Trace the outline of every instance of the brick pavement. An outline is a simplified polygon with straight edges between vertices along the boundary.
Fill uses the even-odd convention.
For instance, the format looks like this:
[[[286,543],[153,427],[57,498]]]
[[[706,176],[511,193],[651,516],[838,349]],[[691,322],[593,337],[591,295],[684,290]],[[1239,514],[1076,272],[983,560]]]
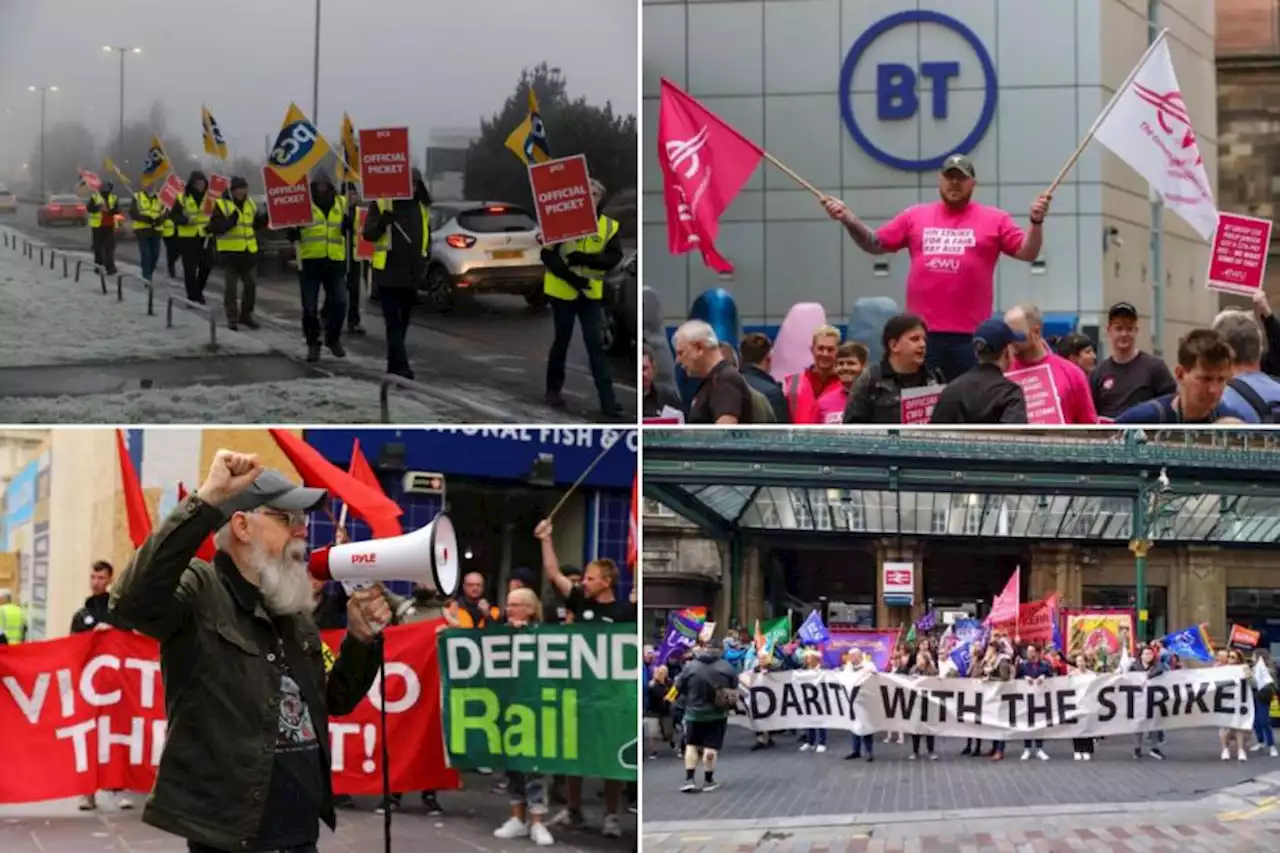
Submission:
[[[1093,762],[1073,762],[1069,741],[1049,741],[1050,762],[1020,762],[1021,743],[1012,743],[1002,763],[959,756],[964,742],[943,738],[938,744],[939,761],[908,761],[909,745],[885,745],[877,738],[875,763],[841,760],[849,751],[849,734],[832,731],[827,754],[800,753],[794,736],[776,735],[776,748],[750,753],[751,734],[732,726],[716,775],[723,786],[716,793],[692,795],[677,792],[683,780],[682,762],[672,754],[644,762],[643,807],[646,830],[650,822],[688,822],[691,826],[712,821],[765,819],[972,809],[1021,809],[1048,804],[1108,804],[1120,802],[1168,802],[1192,799],[1280,769],[1280,761],[1254,752],[1247,763],[1221,762],[1214,730],[1170,732],[1164,762],[1131,759],[1132,741],[1128,737],[1112,738],[1100,744]]]
[[[5,853],[186,853],[186,842],[142,824],[139,806],[128,812],[105,809],[86,815],[77,811],[75,800],[25,806],[0,806],[0,852]],[[467,790],[440,793],[440,801],[447,815],[433,819],[422,813],[420,802],[413,796],[406,797],[406,808],[393,816],[392,850],[396,853],[415,851],[489,853],[538,849],[529,840],[499,841],[491,833],[507,816],[506,796],[488,792],[488,781],[470,775]],[[320,853],[378,853],[383,850],[383,817],[373,813],[374,798],[357,798],[357,808],[339,810],[337,833],[321,828]],[[637,849],[637,817],[624,813],[622,819],[623,836],[619,839],[604,838],[598,832],[603,813],[600,800],[583,797],[588,828],[555,831],[556,849],[623,853]]]

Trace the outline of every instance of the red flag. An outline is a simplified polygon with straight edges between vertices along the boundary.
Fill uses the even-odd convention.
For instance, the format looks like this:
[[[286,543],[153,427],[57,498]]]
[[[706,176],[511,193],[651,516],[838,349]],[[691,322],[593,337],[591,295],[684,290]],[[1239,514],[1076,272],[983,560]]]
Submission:
[[[719,220],[760,163],[764,151],[664,77],[662,81],[658,127],[659,163],[662,169],[668,228],[669,252],[681,255],[699,248],[707,266],[721,273],[733,272],[733,267],[715,248]]]
[[[204,541],[195,555],[204,562],[212,562],[216,551],[212,533]],[[186,500],[188,493],[183,483],[179,481],[177,489],[177,495],[179,504]]]
[[[380,493],[385,494],[380,482],[360,449],[359,439],[355,438],[353,444],[352,457],[348,471],[355,479]]]
[[[116,432],[118,456],[130,537],[135,548],[140,547],[151,533],[151,521],[147,508],[145,498],[138,476],[128,452],[123,431],[117,428]]]
[[[629,527],[628,543],[627,564],[634,570],[638,563],[638,535],[639,531],[638,508],[638,473],[633,481]]]
[[[1004,589],[993,601],[992,609],[986,620],[987,624],[993,625],[1010,622],[1016,623],[1019,615],[1020,589],[1020,565],[1011,576]]]
[[[372,489],[348,473],[336,467],[301,438],[284,429],[269,429],[270,433],[308,486],[324,488],[347,505],[352,513],[363,519],[371,528],[374,538],[383,538],[401,535],[403,531],[398,518],[403,512],[400,506],[377,489]]]

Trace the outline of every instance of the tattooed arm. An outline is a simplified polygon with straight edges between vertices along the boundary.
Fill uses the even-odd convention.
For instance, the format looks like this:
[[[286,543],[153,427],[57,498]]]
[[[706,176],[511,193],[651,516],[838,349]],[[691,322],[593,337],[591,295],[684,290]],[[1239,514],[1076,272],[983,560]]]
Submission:
[[[842,223],[849,234],[857,245],[864,251],[873,255],[890,254],[894,249],[885,246],[879,238],[874,230],[859,220],[847,207],[843,202],[833,197],[828,196],[823,199],[822,203],[824,208],[830,217]]]

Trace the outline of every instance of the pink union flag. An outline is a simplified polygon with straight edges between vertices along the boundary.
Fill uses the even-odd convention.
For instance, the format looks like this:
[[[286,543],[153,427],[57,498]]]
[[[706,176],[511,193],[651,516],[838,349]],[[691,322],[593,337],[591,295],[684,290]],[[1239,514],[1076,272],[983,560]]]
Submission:
[[[1011,576],[1004,589],[994,600],[992,607],[986,621],[988,625],[998,625],[1017,621],[1019,614],[1020,592],[1020,565]]]
[[[707,266],[720,273],[733,272],[732,264],[715,249],[719,220],[763,159],[763,150],[668,80],[663,78],[658,126],[658,158],[663,177],[670,253],[680,255],[698,248]]]
[[[1215,201],[1193,127],[1174,70],[1165,33],[1161,33],[1095,123],[1094,137],[1145,178],[1167,205],[1207,240],[1215,233],[1218,218]]]

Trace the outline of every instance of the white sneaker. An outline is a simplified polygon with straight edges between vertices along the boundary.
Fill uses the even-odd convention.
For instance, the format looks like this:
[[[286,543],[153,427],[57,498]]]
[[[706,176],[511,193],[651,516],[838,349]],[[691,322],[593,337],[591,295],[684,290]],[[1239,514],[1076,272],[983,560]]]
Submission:
[[[1087,762],[1091,760],[1092,754],[1093,753],[1084,753],[1083,756],[1083,760]]]
[[[938,759],[938,755],[934,753],[930,753],[929,752],[928,757],[930,761],[937,761]]]
[[[1073,760],[1078,761],[1083,760],[1083,754],[1079,752],[1073,753]]]
[[[1237,749],[1237,757],[1238,761],[1243,762],[1247,761],[1247,752],[1242,749]]]
[[[530,834],[529,827],[522,821],[515,817],[510,817],[499,827],[493,831],[494,837],[502,839],[512,839],[526,837]]]
[[[697,793],[699,790],[698,786],[691,780],[684,783],[679,790],[683,793]],[[552,824],[556,825],[556,820],[552,819]]]
[[[808,742],[800,744],[799,751],[804,752],[809,751],[811,747]]]
[[[814,751],[817,753],[825,753],[827,750],[827,746],[824,744],[820,744],[815,747]]]
[[[619,819],[616,815],[606,815],[603,822],[602,833],[603,837],[611,837],[616,838],[621,837],[622,832],[621,829]]]
[[[130,797],[126,794],[122,792],[117,792],[114,796],[117,807],[122,810],[129,810],[133,808],[133,803]]]
[[[888,744],[892,742],[893,737],[892,733],[886,735],[883,741],[884,744]]]
[[[1038,749],[1035,754],[1038,759],[1042,761],[1046,761],[1050,760],[1050,756],[1042,749]]]
[[[1276,746],[1271,746],[1269,750],[1270,757],[1280,757],[1280,753]]]
[[[1221,753],[1221,760],[1226,761],[1230,760],[1230,751],[1229,747],[1223,749]]]
[[[79,810],[84,811],[91,811],[97,808],[95,797],[93,794],[89,794],[82,797],[79,804]]]
[[[1020,760],[1025,761],[1029,760],[1031,756],[1031,750],[1025,748],[1021,755]]]
[[[1263,748],[1263,744],[1259,743],[1255,743],[1253,746],[1249,747],[1249,752],[1257,752]]]
[[[554,844],[554,839],[548,829],[541,823],[532,823],[529,828],[529,836],[534,843],[539,846],[550,846]]]
[[[918,759],[918,755],[914,753],[913,753],[908,756],[908,760],[913,761],[917,760]]]

